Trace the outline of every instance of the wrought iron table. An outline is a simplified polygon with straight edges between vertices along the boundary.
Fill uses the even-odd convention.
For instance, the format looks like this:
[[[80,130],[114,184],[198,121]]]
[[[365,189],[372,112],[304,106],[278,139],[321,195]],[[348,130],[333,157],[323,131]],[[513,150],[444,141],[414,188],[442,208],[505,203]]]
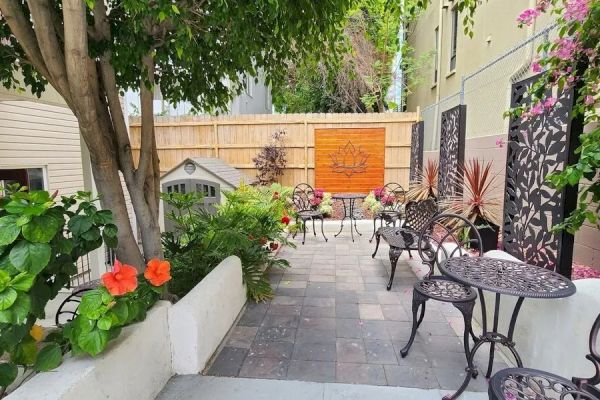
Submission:
[[[501,344],[507,347],[514,357],[518,367],[523,367],[522,361],[515,347],[513,336],[518,314],[525,298],[561,298],[573,295],[576,290],[575,285],[568,279],[552,271],[539,267],[523,263],[486,257],[453,257],[440,264],[440,269],[442,273],[457,281],[478,289],[482,312],[482,326],[483,332],[470,351],[468,358],[467,372],[464,382],[454,395],[444,397],[444,399],[456,399],[467,387],[472,377],[477,377],[477,370],[474,366],[473,361],[477,350],[485,343],[490,343],[490,349],[486,379],[491,376],[496,344]],[[519,297],[512,313],[507,334],[498,333],[498,324],[500,308],[500,298],[502,294]],[[486,307],[483,294],[484,290],[495,293],[495,300],[492,330],[488,331]]]
[[[340,229],[338,233],[333,236],[337,237],[342,231],[344,226],[344,220],[348,218],[350,221],[350,228],[352,241],[354,242],[354,236],[353,231],[355,231],[360,237],[361,233],[357,229],[356,224],[356,220],[354,216],[355,204],[357,199],[362,199],[366,198],[366,194],[354,193],[337,193],[332,195],[332,199],[337,200],[341,200],[342,204],[343,204],[344,214],[341,221],[341,225]],[[354,220],[354,226],[351,224]]]

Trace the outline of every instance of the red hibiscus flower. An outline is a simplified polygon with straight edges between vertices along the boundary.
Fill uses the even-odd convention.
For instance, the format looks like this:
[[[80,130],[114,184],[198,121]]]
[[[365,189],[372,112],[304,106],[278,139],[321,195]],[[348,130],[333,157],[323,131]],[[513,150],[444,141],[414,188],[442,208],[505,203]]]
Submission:
[[[162,261],[157,258],[153,258],[147,263],[147,267],[144,273],[144,277],[154,286],[161,286],[171,279],[170,270],[170,265],[169,261],[163,260]]]
[[[122,264],[116,259],[112,271],[104,273],[101,277],[102,282],[112,296],[119,296],[134,291],[137,287],[138,283],[137,278],[137,270],[133,267],[126,264]]]
[[[288,225],[290,223],[291,219],[289,216],[285,215],[281,218],[281,222],[286,225]]]

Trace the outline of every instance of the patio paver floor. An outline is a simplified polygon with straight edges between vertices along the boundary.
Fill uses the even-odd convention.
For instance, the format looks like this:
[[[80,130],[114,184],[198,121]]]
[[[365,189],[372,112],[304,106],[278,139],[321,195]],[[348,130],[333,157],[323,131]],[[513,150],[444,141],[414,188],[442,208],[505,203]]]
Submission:
[[[457,389],[464,378],[465,359],[461,340],[456,331],[462,334],[462,317],[452,305],[430,300],[427,304],[427,313],[407,358],[401,358],[399,352],[408,339],[411,327],[412,286],[418,279],[405,253],[399,261],[393,291],[385,291],[389,272],[388,247],[382,241],[376,259],[370,257],[375,245],[368,242],[369,236],[366,232],[352,244],[348,231],[336,238],[331,237],[327,243],[318,236],[307,235],[306,245],[297,242],[297,249],[286,247],[278,254],[291,262],[291,269],[272,271],[270,277],[276,296],[267,303],[248,303],[239,320],[205,374],[216,376],[310,381],[315,382],[398,386],[428,389]],[[481,375],[469,385],[468,391],[487,391],[487,382]],[[485,351],[481,351],[477,365],[486,366]],[[495,369],[507,367],[500,361],[495,364]],[[416,274],[423,273],[417,268]]]

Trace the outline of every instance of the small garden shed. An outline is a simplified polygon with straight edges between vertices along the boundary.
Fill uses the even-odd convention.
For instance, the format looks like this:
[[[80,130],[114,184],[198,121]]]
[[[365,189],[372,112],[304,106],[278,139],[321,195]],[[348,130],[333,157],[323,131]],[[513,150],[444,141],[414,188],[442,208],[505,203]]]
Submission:
[[[210,211],[212,204],[221,203],[224,199],[221,193],[224,191],[235,190],[241,183],[252,184],[255,179],[249,177],[219,158],[205,157],[194,157],[192,158],[187,158],[163,175],[161,179],[161,191],[165,193],[177,192],[182,193],[199,192],[204,195],[204,205],[206,209]],[[169,229],[169,222],[165,219],[165,229]],[[168,207],[163,207],[164,211],[169,212]]]

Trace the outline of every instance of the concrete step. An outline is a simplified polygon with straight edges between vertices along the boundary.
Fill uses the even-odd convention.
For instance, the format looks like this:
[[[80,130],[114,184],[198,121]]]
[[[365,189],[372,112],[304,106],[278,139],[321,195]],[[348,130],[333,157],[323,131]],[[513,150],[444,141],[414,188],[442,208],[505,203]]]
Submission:
[[[217,377],[194,375],[183,375],[172,378],[158,396],[156,400],[293,400],[365,400],[369,399],[386,400],[441,400],[443,396],[452,392],[436,389],[422,389],[399,387],[361,385],[334,383],[322,383],[294,381]],[[461,400],[484,400],[488,398],[487,393],[466,392],[461,396]]]

